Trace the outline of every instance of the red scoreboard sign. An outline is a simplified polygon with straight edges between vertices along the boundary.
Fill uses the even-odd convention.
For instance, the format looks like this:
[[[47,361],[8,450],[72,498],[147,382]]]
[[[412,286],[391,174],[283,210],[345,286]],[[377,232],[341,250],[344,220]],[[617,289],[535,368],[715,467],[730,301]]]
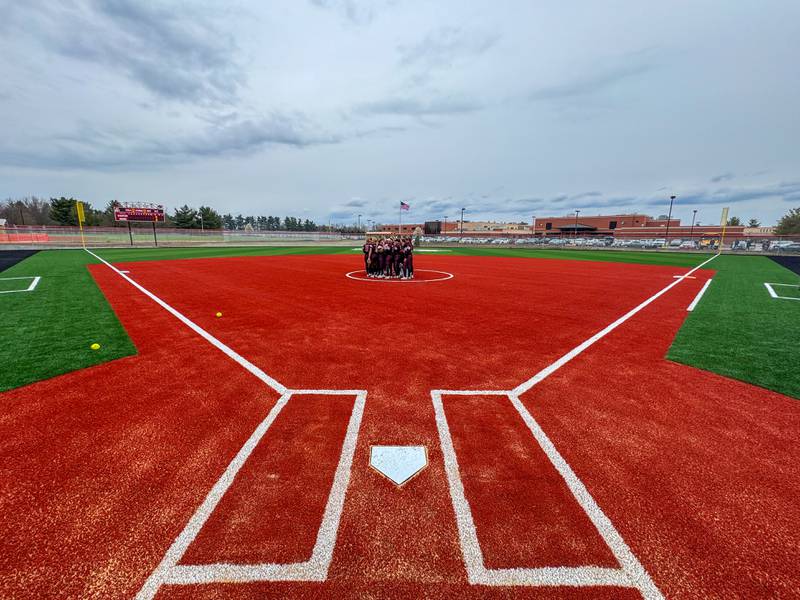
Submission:
[[[114,207],[114,217],[115,221],[135,222],[165,222],[165,213],[163,205],[147,204],[121,204]]]

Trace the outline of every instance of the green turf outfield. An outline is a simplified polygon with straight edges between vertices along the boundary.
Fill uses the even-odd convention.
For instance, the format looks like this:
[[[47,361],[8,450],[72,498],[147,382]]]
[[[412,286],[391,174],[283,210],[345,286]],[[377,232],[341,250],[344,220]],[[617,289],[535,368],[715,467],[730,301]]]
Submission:
[[[709,264],[717,273],[700,303],[690,315],[676,337],[667,357],[672,360],[745,381],[795,397],[800,397],[800,302],[771,298],[763,282],[800,284],[800,278],[791,271],[764,257],[722,255]]]
[[[60,250],[39,252],[1,273],[0,278],[31,276],[40,276],[41,280],[33,292],[0,294],[0,391],[5,390],[136,353],[136,349],[103,295],[97,287],[85,266],[91,257],[82,250]],[[101,349],[95,352],[89,346],[97,341],[101,342]]]
[[[136,353],[135,348],[84,265],[98,261],[81,250],[42,251],[4,272],[3,277],[38,275],[43,278],[34,293],[0,294],[0,340],[0,391]],[[681,329],[668,355],[669,359],[740,379],[800,398],[800,347],[796,342],[800,320],[800,302],[774,300],[766,292],[763,282],[795,283],[799,277],[765,257],[721,256],[708,265],[718,271],[706,295]],[[707,259],[708,254],[517,248],[449,247],[438,249],[443,253],[474,256],[500,256],[589,260],[692,267]],[[235,247],[102,249],[97,252],[110,262],[244,256],[269,256],[291,254],[355,254],[356,241],[352,245],[332,247]],[[101,351],[91,351],[88,345],[101,340]]]

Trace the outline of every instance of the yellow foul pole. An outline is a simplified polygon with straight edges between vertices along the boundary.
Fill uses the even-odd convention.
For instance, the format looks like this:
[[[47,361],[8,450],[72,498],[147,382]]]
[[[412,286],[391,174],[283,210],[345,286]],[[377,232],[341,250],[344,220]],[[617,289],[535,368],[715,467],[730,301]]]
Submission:
[[[80,201],[76,201],[76,211],[78,219],[82,245],[85,250],[86,247],[84,233],[82,225],[85,220],[85,216],[83,203]]]

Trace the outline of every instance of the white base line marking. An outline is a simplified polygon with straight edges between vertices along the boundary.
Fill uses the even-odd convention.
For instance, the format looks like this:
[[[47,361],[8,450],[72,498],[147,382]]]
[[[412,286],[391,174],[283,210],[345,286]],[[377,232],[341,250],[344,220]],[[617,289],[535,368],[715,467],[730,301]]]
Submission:
[[[713,279],[708,279],[690,304],[686,310],[691,313],[696,307],[706,291],[710,284]]]
[[[800,300],[800,297],[783,296],[776,293],[773,286],[786,287],[791,287],[795,288],[799,287],[795,284],[769,283],[764,282],[764,284],[772,298],[779,299],[796,300]]]
[[[42,277],[38,276],[24,276],[22,277],[12,277],[0,278],[0,280],[4,281],[9,280],[13,280],[32,279],[31,283],[26,289],[16,290],[12,290],[0,291],[0,293],[13,293],[32,292],[37,286]]]
[[[235,361],[275,391],[282,394],[288,391],[286,387],[268,375],[262,370],[202,328],[171,306],[132,279],[127,275],[90,250],[85,249],[85,251],[116,272],[133,286],[158,304],[195,332]]]
[[[683,276],[671,283],[655,294],[579,345],[574,348],[550,365],[526,381],[517,386],[512,392],[516,395],[522,395],[538,383],[579,355],[588,348],[645,308],[680,283],[687,277],[719,256],[718,253],[692,269]]]

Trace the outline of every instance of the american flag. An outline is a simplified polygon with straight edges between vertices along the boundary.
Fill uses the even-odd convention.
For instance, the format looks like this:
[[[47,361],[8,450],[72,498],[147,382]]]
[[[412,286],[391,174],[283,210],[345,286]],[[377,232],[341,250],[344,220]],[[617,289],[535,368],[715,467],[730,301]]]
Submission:
[[[410,205],[402,201],[400,203],[400,209],[402,210],[406,210],[406,211],[410,210]]]

